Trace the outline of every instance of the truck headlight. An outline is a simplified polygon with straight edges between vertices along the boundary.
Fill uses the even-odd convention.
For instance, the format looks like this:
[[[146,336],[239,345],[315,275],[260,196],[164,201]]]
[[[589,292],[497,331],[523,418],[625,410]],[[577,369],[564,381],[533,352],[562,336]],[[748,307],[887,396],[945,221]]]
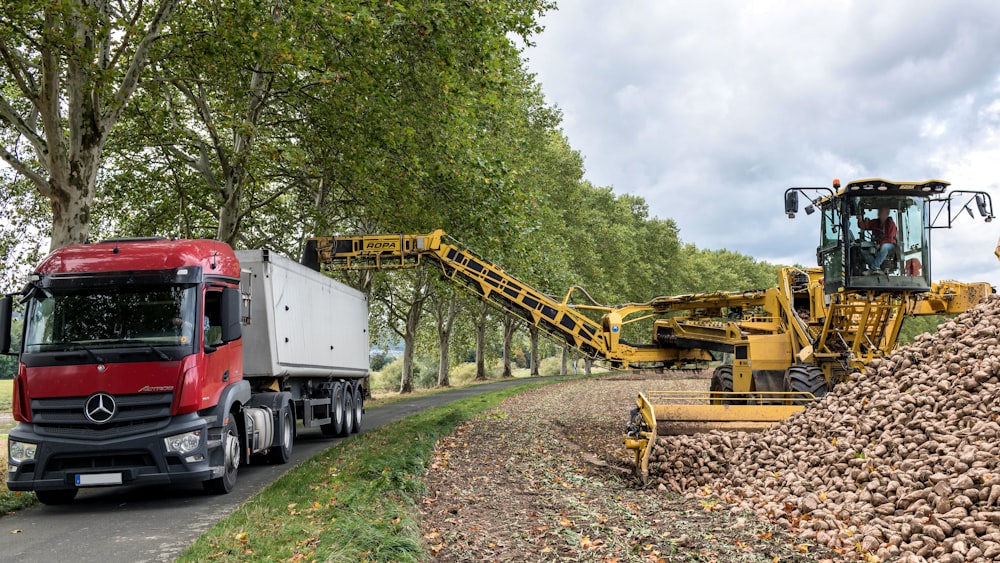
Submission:
[[[164,438],[165,447],[168,453],[175,453],[183,455],[191,452],[197,449],[201,443],[201,436],[202,432],[200,429],[171,436]]]
[[[11,462],[18,463],[34,460],[36,455],[37,445],[32,443],[22,442],[14,440],[10,440],[8,450],[9,454],[8,457]]]

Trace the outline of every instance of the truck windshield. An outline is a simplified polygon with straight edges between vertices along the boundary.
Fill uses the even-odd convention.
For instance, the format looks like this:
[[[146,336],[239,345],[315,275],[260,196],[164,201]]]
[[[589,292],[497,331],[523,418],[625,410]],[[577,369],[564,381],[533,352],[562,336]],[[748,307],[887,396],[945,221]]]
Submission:
[[[189,346],[193,342],[197,299],[196,285],[155,286],[143,285],[120,288],[109,288],[78,290],[56,293],[38,290],[30,298],[27,306],[24,342],[26,353],[101,348],[116,348],[162,346]]]

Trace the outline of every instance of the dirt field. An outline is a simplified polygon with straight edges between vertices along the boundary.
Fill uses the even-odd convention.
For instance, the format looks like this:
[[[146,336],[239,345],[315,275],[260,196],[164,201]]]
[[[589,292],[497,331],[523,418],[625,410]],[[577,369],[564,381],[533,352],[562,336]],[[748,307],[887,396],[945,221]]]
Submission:
[[[799,539],[746,512],[735,512],[708,496],[684,497],[658,490],[643,490],[631,475],[632,464],[620,442],[628,414],[638,391],[657,389],[706,389],[707,379],[653,379],[612,377],[553,385],[510,399],[488,414],[459,428],[453,436],[440,442],[427,479],[427,493],[422,502],[422,533],[431,553],[442,561],[556,561],[817,561],[836,559],[838,554]]]

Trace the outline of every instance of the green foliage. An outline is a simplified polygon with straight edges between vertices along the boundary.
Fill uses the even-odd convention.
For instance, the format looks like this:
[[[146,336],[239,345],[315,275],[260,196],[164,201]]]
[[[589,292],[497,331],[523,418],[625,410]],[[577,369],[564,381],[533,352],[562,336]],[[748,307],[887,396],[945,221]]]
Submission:
[[[370,369],[373,371],[380,371],[388,364],[394,361],[395,357],[387,353],[375,353],[370,356]]]
[[[944,315],[930,315],[928,316],[911,316],[904,319],[900,332],[899,339],[899,345],[904,345],[911,344],[916,336],[928,332],[932,333],[936,331],[939,325],[951,317]]]
[[[558,356],[554,356],[543,359],[539,365],[539,376],[550,376],[559,375],[561,367],[561,358]]]

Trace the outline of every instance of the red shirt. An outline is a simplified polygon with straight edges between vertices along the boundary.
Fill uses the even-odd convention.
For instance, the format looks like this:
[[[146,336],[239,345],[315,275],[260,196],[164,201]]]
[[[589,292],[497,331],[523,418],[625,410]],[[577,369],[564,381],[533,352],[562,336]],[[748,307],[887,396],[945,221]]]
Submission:
[[[858,223],[861,229],[872,231],[873,237],[880,246],[884,244],[896,244],[897,227],[890,216],[883,224],[877,219],[863,220]]]

